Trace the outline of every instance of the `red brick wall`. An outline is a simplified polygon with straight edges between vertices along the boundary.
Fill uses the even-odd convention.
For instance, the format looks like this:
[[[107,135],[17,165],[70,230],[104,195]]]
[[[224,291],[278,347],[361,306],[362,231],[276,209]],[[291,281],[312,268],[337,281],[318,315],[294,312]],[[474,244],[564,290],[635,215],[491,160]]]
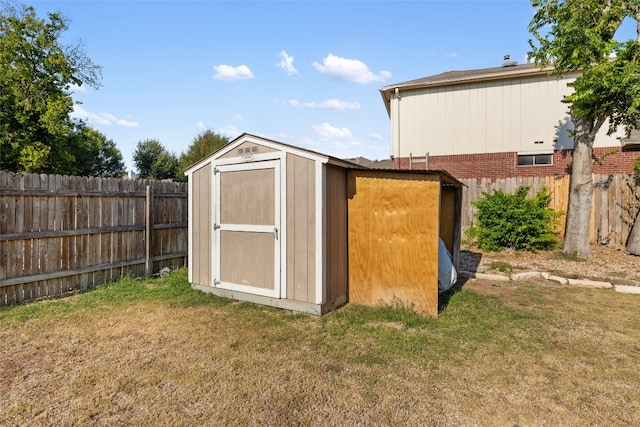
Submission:
[[[538,177],[562,175],[566,175],[571,173],[572,156],[573,150],[556,150],[553,155],[553,165],[523,166],[517,166],[517,152],[510,152],[460,155],[429,156],[429,168],[433,170],[444,170],[450,173],[458,179],[485,178],[496,179],[514,177]],[[594,158],[603,160],[594,162],[593,173],[601,174],[631,173],[636,160],[640,155],[640,146],[626,148],[618,147],[603,147],[594,149]],[[410,161],[408,157],[394,159],[394,168],[409,169]],[[412,158],[421,162],[413,165],[413,169],[425,169],[424,156]],[[606,154],[616,150],[615,154]]]

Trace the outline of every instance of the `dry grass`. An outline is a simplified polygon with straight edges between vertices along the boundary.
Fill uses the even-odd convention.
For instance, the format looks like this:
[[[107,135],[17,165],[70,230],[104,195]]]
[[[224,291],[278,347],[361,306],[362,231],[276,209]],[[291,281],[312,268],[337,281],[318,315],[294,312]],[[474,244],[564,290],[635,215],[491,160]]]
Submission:
[[[0,425],[169,425],[173,426],[212,425],[466,425],[633,425],[640,417],[638,393],[640,352],[640,297],[599,290],[570,289],[541,282],[524,285],[472,282],[450,297],[439,318],[423,318],[401,308],[370,309],[351,305],[321,318],[220,299],[188,289],[183,271],[168,279],[149,282],[128,281],[69,299],[0,310]]]

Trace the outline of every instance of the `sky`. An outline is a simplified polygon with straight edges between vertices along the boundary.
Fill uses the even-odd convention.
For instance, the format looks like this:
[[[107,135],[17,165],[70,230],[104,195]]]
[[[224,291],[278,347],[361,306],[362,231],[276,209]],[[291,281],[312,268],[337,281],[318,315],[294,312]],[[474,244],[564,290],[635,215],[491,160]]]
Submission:
[[[535,12],[528,1],[214,1],[22,1],[33,6],[42,18],[49,12],[60,12],[71,21],[63,42],[83,42],[87,56],[102,68],[102,86],[97,90],[85,86],[74,89],[73,98],[77,103],[73,114],[114,141],[123,155],[128,170],[135,170],[133,155],[138,142],[154,138],[177,157],[207,128],[232,139],[245,132],[341,158],[362,156],[374,160],[390,157],[390,121],[379,90],[384,86],[454,70],[477,69],[502,65],[504,54],[519,62],[525,62],[529,46],[528,25]]]

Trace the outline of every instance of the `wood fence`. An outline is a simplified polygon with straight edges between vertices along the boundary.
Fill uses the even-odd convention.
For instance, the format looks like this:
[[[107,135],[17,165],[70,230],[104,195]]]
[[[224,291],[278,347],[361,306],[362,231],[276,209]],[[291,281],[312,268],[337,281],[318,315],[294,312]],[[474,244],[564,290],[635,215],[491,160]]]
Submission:
[[[591,242],[599,244],[625,245],[639,209],[640,190],[638,180],[635,175],[619,174],[617,175],[593,175],[594,188],[591,221]],[[514,178],[500,179],[493,181],[486,179],[477,180],[473,179],[461,180],[466,186],[463,191],[462,212],[462,224],[463,234],[473,222],[477,211],[472,202],[476,201],[483,197],[483,192],[490,193],[497,189],[509,194],[514,193],[517,188],[523,185],[531,186],[529,195],[532,196],[546,186],[552,193],[552,199],[551,206],[554,210],[566,212],[568,204],[569,184],[569,176],[552,176],[548,177]],[[565,218],[563,215],[560,222],[559,233],[564,236]]]
[[[165,266],[172,268],[185,266],[187,261],[187,242],[188,198],[187,185],[183,183],[30,174],[19,174],[0,172],[0,306],[48,297],[60,296],[113,280],[123,276],[149,276]]]

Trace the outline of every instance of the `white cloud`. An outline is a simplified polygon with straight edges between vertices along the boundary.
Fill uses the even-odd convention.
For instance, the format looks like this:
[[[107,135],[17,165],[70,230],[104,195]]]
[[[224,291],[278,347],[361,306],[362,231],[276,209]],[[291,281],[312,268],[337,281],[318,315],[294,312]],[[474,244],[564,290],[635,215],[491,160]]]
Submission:
[[[213,75],[213,79],[219,80],[234,81],[240,80],[251,79],[255,77],[247,65],[241,65],[237,67],[221,64],[223,65],[217,65],[213,67],[216,72],[217,73]]]
[[[373,140],[382,141],[384,140],[384,138],[383,136],[376,133],[370,133],[366,136],[369,138]]]
[[[70,90],[73,92],[86,92],[86,88],[85,87],[81,85],[72,84],[69,86],[69,90]]]
[[[347,128],[338,128],[331,125],[325,122],[320,125],[314,125],[313,128],[319,135],[325,138],[333,139],[350,140],[354,140],[350,130]]]
[[[227,136],[230,140],[234,139],[240,135],[241,133],[236,126],[232,125],[227,125],[223,127],[219,130],[220,134]]]
[[[197,124],[198,129],[203,130],[205,129],[205,126],[203,121],[198,121]]]
[[[360,109],[361,107],[359,102],[350,102],[342,101],[338,99],[329,99],[324,101],[320,103],[312,102],[301,103],[297,100],[293,99],[288,101],[288,104],[293,107],[299,108],[320,109],[343,110],[356,109]]]
[[[391,77],[390,71],[380,71],[377,73],[373,73],[366,64],[358,60],[343,58],[330,54],[323,60],[323,65],[314,61],[313,66],[320,72],[335,77],[362,84],[366,84],[376,82],[383,82]]]
[[[86,111],[76,104],[73,111],[70,115],[73,118],[84,120],[91,125],[100,125],[109,126],[113,125],[125,127],[139,127],[137,122],[118,118],[110,113],[95,113]]]
[[[450,52],[452,53],[445,53],[444,56],[447,59],[456,59],[458,56],[458,54],[454,52]]]
[[[293,64],[294,60],[294,56],[289,56],[285,50],[282,50],[279,55],[281,59],[279,63],[276,65],[286,71],[289,76],[293,75],[297,75],[299,74],[297,70]]]

